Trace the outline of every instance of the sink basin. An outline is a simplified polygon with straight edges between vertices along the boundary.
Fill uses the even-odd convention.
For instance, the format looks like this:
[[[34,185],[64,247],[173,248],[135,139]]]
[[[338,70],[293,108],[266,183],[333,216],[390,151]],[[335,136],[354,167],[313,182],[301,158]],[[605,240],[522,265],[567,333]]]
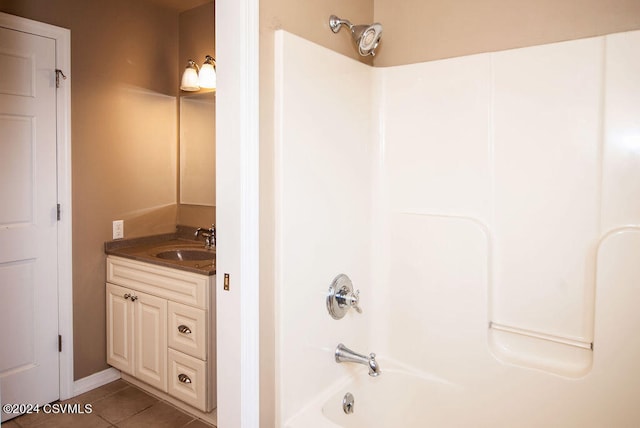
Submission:
[[[172,250],[168,250],[162,251],[156,254],[155,253],[155,257],[162,259],[168,260],[181,261],[198,261],[213,260],[215,256],[215,253],[210,251],[197,249],[174,249]]]

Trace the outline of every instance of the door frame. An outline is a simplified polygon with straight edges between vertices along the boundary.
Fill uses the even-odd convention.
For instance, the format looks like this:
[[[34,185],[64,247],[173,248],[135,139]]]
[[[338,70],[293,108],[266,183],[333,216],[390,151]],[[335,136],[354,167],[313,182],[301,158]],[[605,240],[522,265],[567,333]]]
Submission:
[[[56,67],[65,73],[67,80],[60,80],[61,84],[56,93],[56,114],[57,188],[57,199],[61,209],[61,218],[57,225],[58,265],[58,331],[62,338],[62,350],[59,355],[59,395],[61,400],[71,398],[74,394],[73,357],[73,318],[72,295],[72,222],[71,159],[71,63],[70,30],[44,23],[0,12],[0,27],[45,37],[55,40],[56,50]]]
[[[215,8],[216,53],[218,80],[216,99],[216,165],[217,201],[216,220],[218,228],[217,277],[217,345],[223,352],[218,353],[217,363],[218,403],[218,427],[258,428],[260,422],[259,409],[259,202],[259,0],[216,1]],[[224,291],[224,276],[230,274],[229,291]]]

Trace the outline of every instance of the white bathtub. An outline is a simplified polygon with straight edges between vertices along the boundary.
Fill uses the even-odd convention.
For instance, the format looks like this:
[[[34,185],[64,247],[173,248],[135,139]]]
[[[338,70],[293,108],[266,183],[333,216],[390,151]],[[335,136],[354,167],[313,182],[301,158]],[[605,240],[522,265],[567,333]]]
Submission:
[[[401,369],[387,361],[381,361],[382,374],[375,378],[368,376],[366,369],[352,371],[353,376],[343,378],[321,393],[295,415],[281,425],[285,428],[502,428],[576,427],[590,428],[639,426],[640,414],[635,393],[621,390],[604,394],[595,378],[578,380],[543,374],[537,371],[509,367],[496,362],[494,367],[498,369],[478,374],[477,383],[467,382],[462,386],[428,374]],[[354,396],[354,411],[350,415],[343,412],[342,399],[348,391]]]
[[[329,398],[322,406],[322,415],[335,425],[346,428],[384,428],[388,427],[417,428],[446,426],[444,422],[452,420],[452,416],[460,410],[455,400],[457,387],[444,383],[417,376],[404,371],[389,369],[378,377],[374,378],[364,374],[343,387]],[[350,414],[344,413],[342,402],[344,396],[349,391],[354,397],[354,411]]]
[[[364,367],[362,372],[355,376],[343,379],[327,390],[302,411],[285,424],[285,428],[333,428],[337,427],[350,428],[416,428],[449,426],[453,416],[460,412],[459,399],[461,388],[434,377],[415,374],[405,370],[394,368],[383,369],[383,373],[377,377],[369,377]],[[342,402],[344,396],[349,391],[354,397],[354,410],[350,415],[344,412]]]

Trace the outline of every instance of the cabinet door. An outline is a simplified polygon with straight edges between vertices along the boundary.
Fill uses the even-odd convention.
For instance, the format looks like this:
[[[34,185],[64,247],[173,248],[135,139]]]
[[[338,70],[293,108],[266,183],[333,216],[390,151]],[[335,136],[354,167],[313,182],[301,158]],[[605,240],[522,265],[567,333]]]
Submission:
[[[139,379],[165,392],[167,391],[167,300],[139,292],[134,291],[134,300],[133,305],[135,309],[135,341],[136,351],[134,375]]]
[[[134,374],[134,348],[133,344],[134,324],[134,307],[129,300],[124,296],[128,296],[132,293],[128,290],[107,282],[106,287],[107,313],[107,363],[116,368],[126,373],[130,374]]]

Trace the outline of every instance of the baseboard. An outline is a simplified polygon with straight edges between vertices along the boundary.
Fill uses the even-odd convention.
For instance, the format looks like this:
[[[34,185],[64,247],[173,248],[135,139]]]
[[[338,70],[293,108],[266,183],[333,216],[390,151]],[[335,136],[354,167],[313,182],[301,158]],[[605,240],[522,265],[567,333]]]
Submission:
[[[76,396],[84,393],[121,378],[121,374],[119,370],[112,367],[75,381],[73,386],[74,388],[74,396]]]

